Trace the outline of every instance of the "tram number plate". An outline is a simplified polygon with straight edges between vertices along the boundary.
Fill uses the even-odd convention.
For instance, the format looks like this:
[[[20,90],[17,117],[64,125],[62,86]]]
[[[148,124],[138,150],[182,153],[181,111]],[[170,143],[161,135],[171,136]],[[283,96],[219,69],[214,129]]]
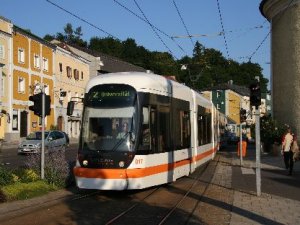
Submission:
[[[143,159],[135,159],[135,164],[142,164],[143,163]]]

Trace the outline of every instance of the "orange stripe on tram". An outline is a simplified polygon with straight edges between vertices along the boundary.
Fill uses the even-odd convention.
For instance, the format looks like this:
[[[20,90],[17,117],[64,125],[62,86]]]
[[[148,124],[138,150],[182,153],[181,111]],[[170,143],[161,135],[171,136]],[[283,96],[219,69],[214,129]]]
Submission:
[[[174,169],[175,168],[180,167],[186,165],[190,163],[190,159],[188,159],[173,163],[166,164],[150,167],[145,168],[129,169],[95,169],[76,167],[73,170],[75,176],[80,177],[91,178],[114,179],[138,178],[144,177],[161,173],[169,171]],[[214,152],[215,152],[215,149],[212,149],[208,151],[200,154],[192,158],[195,160],[198,161],[210,155]]]

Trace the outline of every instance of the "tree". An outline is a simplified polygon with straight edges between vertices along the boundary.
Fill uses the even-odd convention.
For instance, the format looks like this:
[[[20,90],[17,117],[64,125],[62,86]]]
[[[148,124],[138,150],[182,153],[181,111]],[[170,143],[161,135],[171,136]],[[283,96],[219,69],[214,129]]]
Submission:
[[[121,59],[125,61],[152,71],[155,73],[163,75],[175,75],[178,81],[183,83],[195,89],[199,90],[227,82],[232,79],[235,84],[248,87],[257,75],[260,79],[260,83],[262,92],[267,92],[267,85],[269,81],[263,77],[262,68],[258,64],[250,62],[239,63],[231,59],[226,59],[219,50],[211,48],[207,48],[198,41],[195,44],[192,56],[185,56],[178,60],[175,60],[170,54],[166,52],[150,51],[143,46],[139,46],[133,38],[128,38],[123,41],[109,37],[102,38],[98,37],[92,37],[88,43],[82,39],[83,33],[81,27],[77,27],[74,31],[72,24],[67,23],[64,29],[64,33],[58,33],[55,35],[47,35],[43,38],[50,41],[54,38],[72,44],[88,48],[92,50],[101,52]],[[187,65],[187,70],[181,70],[182,65]]]
[[[44,36],[44,39],[48,41],[53,41],[51,40],[56,39],[62,42],[67,42],[65,43],[73,44],[77,45],[81,47],[87,47],[87,42],[85,41],[81,38],[83,34],[82,31],[81,27],[77,27],[74,32],[72,24],[69,23],[68,22],[64,28],[64,33],[58,32],[57,31],[56,35],[50,35],[48,34]]]
[[[122,48],[122,43],[118,40],[115,39],[111,37],[102,38],[96,37],[92,37],[90,40],[88,47],[90,49],[104,53],[112,56],[119,57],[121,56],[123,51]]]

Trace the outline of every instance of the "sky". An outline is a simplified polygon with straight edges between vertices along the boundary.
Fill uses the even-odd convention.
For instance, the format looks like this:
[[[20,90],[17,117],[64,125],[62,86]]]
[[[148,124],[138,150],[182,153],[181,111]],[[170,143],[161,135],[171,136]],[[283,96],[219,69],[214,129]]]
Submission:
[[[249,61],[250,56],[253,63],[258,63],[263,69],[264,78],[270,79],[270,35],[265,39],[270,30],[270,24],[261,14],[259,8],[260,0],[87,0],[83,1],[75,0],[1,0],[0,16],[7,18],[14,24],[24,29],[28,29],[37,36],[43,37],[47,34],[53,35],[59,32],[63,33],[66,24],[71,23],[74,29],[81,26],[84,40],[88,41],[93,37],[103,38],[110,35],[122,41],[131,38],[135,39],[136,43],[151,51],[170,52],[175,59],[179,59],[185,55],[192,56],[194,44],[197,40],[207,48],[213,48],[222,52],[223,56],[228,59],[232,59],[240,63]],[[225,35],[219,35],[223,30]]]

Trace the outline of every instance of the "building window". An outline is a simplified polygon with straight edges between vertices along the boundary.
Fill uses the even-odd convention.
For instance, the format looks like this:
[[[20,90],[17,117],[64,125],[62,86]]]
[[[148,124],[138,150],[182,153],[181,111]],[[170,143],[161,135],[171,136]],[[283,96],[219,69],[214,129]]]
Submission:
[[[0,59],[4,59],[5,57],[5,50],[3,45],[0,45]]]
[[[19,48],[18,51],[18,62],[21,63],[25,63],[25,50],[21,48]]]
[[[18,130],[18,110],[13,109],[15,110],[13,110],[12,121],[12,130]]]
[[[22,77],[18,77],[18,92],[20,93],[24,93],[25,91],[25,79]]]
[[[67,73],[67,77],[70,78],[72,77],[72,71],[71,67],[67,66],[66,69]]]
[[[59,63],[59,71],[62,72],[63,72],[62,65],[62,63]]]
[[[34,67],[36,68],[40,68],[40,56],[36,54],[34,54]]]
[[[44,71],[48,71],[48,59],[43,57],[43,69]]]
[[[84,74],[83,76],[83,72],[81,72],[81,80],[83,80]]]
[[[76,69],[74,69],[74,78],[75,80],[79,80],[79,71]]]
[[[49,95],[49,85],[45,85],[44,88],[44,93],[47,95]]]

